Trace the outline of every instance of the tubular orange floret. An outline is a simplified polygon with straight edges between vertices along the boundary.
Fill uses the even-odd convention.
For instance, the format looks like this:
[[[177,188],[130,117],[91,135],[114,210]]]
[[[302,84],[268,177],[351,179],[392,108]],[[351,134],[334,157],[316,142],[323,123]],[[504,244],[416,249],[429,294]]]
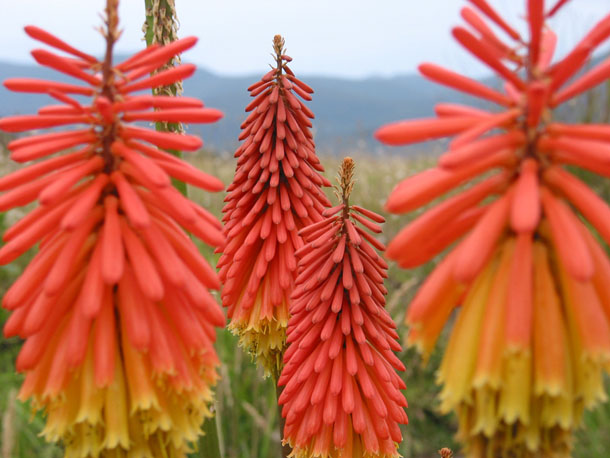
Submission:
[[[552,102],[553,106],[559,105],[566,101],[575,97],[583,92],[589,90],[610,78],[610,59],[607,59],[588,72],[583,75],[567,87],[555,95]]]
[[[571,125],[552,122],[552,109],[604,81],[610,74],[610,65],[607,59],[567,84],[588,60],[594,50],[610,36],[610,15],[603,18],[561,61],[551,64],[558,37],[545,25],[545,19],[556,14],[568,1],[557,0],[547,13],[544,0],[525,0],[529,38],[523,38],[484,0],[469,0],[514,41],[500,42],[484,19],[468,7],[461,14],[474,33],[461,26],[453,30],[454,37],[477,58],[495,71],[504,82],[503,93],[434,64],[422,64],[419,72],[432,81],[501,105],[504,110],[495,114],[466,106],[440,103],[435,107],[436,118],[405,121],[384,126],[377,131],[376,137],[391,146],[455,135],[436,167],[401,181],[389,196],[385,208],[394,213],[409,213],[460,186],[465,188],[420,214],[389,243],[387,254],[403,267],[415,267],[434,258],[454,242],[455,246],[439,264],[415,296],[406,318],[411,327],[408,341],[427,357],[453,309],[461,305],[439,373],[442,411],[456,410],[460,423],[458,437],[464,442],[467,456],[569,456],[572,432],[582,424],[583,407],[591,407],[605,398],[602,378],[609,356],[610,260],[580,219],[587,220],[609,246],[610,236],[607,226],[610,210],[603,200],[564,167],[570,165],[610,177],[610,126],[602,124]],[[494,167],[503,171],[481,182],[475,177]],[[500,195],[496,201],[481,203],[492,194]]]
[[[554,244],[568,272],[580,281],[588,281],[592,276],[594,271],[593,264],[590,254],[582,236],[578,228],[578,220],[569,207],[555,197],[551,192],[544,188],[541,188],[541,199],[545,213],[548,219]]]
[[[528,0],[527,6],[528,14],[528,23],[530,31],[529,54],[534,65],[538,65],[541,48],[542,34],[544,22],[544,0]]]
[[[289,345],[284,357],[284,367],[279,382],[284,388],[279,399],[286,422],[283,439],[293,448],[292,456],[305,458],[314,455],[326,458],[337,458],[345,456],[389,458],[398,456],[397,445],[402,439],[399,424],[408,421],[403,409],[407,402],[400,392],[405,387],[395,371],[405,369],[392,352],[400,349],[396,342],[398,335],[388,327],[383,298],[384,293],[383,282],[387,265],[370,257],[371,246],[364,248],[368,241],[353,239],[354,233],[348,229],[351,218],[367,227],[363,216],[357,216],[355,211],[374,220],[380,220],[379,216],[360,207],[349,206],[353,165],[351,158],[345,158],[340,175],[342,204],[323,216],[328,225],[335,226],[329,243],[316,243],[321,238],[326,239],[327,234],[305,228],[304,243],[323,246],[315,258],[298,253],[299,266],[295,284],[298,297],[291,304],[291,317],[287,331]],[[311,270],[319,272],[312,278]],[[299,306],[306,301],[307,307]]]
[[[484,41],[480,41],[466,29],[459,27],[455,27],[452,32],[455,38],[460,44],[496,72],[501,77],[514,85],[517,89],[522,90],[526,87],[524,82],[520,79],[518,75],[509,69],[497,58],[489,47]]]
[[[463,131],[471,127],[479,121],[476,117],[461,117],[459,118],[430,119],[411,121],[404,121],[388,125],[381,128],[375,133],[376,138],[386,143],[394,145],[404,144],[418,142],[452,135]]]
[[[478,124],[472,128],[464,132],[458,136],[451,142],[450,147],[451,150],[455,150],[462,146],[472,141],[477,139],[492,129],[501,127],[505,127],[518,118],[521,113],[520,109],[514,109],[497,115],[490,115],[487,119],[483,120]]]
[[[507,309],[511,312],[506,314],[506,342],[510,349],[528,350],[531,344],[533,303],[533,260],[532,256],[533,244],[533,238],[530,232],[517,235],[510,273],[508,279],[510,287],[507,297]]]
[[[525,137],[523,133],[519,131],[513,131],[508,133],[489,137],[480,140],[474,139],[468,143],[460,147],[446,153],[439,158],[439,164],[442,168],[449,169],[459,169],[473,162],[483,159],[496,151],[500,151],[506,148],[515,149],[521,147],[525,142]]]
[[[468,0],[478,8],[508,34],[512,38],[516,40],[520,39],[519,34],[503,20],[493,8],[484,0]]]
[[[465,105],[449,103],[439,103],[434,106],[435,112],[438,117],[465,116],[475,116],[486,117],[490,115],[491,113],[487,111],[476,108],[470,107]]]
[[[177,97],[130,96],[128,92],[174,81],[191,75],[195,66],[186,65],[149,77],[149,73],[197,41],[193,36],[164,47],[154,46],[113,68],[112,47],[117,36],[115,12],[110,1],[107,14],[108,51],[104,63],[79,51],[50,34],[30,25],[25,29],[29,35],[77,58],[68,58],[42,50],[32,51],[37,62],[81,80],[89,86],[16,78],[4,82],[10,90],[47,93],[62,103],[34,114],[0,119],[0,128],[13,132],[67,125],[86,125],[67,132],[39,134],[10,142],[11,158],[18,162],[41,161],[0,178],[0,207],[7,209],[38,200],[42,204],[4,233],[5,244],[0,250],[0,263],[7,264],[38,243],[39,249],[30,264],[5,295],[2,305],[14,312],[5,327],[5,335],[21,335],[26,340],[16,366],[27,375],[20,395],[47,414],[46,426],[42,434],[50,441],[63,441],[68,456],[125,457],[134,455],[183,457],[190,452],[203,419],[210,416],[211,388],[218,378],[214,328],[224,326],[224,315],[207,289],[219,289],[220,280],[185,232],[189,231],[214,247],[225,244],[219,222],[208,212],[189,201],[171,186],[171,176],[211,191],[221,191],[223,183],[156,147],[195,150],[202,145],[198,137],[129,126],[130,121],[214,122],[223,115],[217,110],[206,108],[197,99]],[[92,96],[91,105],[77,101],[66,94]],[[129,81],[116,76],[128,70]],[[77,152],[63,153],[77,146]]]
[[[477,224],[460,245],[458,248],[458,256],[455,262],[454,273],[457,280],[466,283],[472,282],[487,262],[491,255],[497,242],[500,238],[506,226],[509,215],[509,211],[513,195],[509,194],[502,197],[492,204],[487,212],[477,223]]]
[[[547,17],[551,17],[555,15],[569,0],[557,0],[557,1],[553,7],[551,8],[547,14]]]
[[[540,222],[541,209],[538,180],[538,163],[533,159],[527,159],[522,162],[521,167],[520,175],[515,186],[514,196],[511,206],[511,212],[510,216],[511,228],[517,233],[533,233]]]
[[[255,356],[267,374],[278,374],[281,369],[281,358],[285,345],[285,329],[288,324],[290,299],[297,267],[295,255],[302,249],[307,252],[319,246],[303,246],[301,229],[314,223],[322,222],[322,211],[331,205],[319,188],[331,184],[317,173],[322,170],[316,155],[309,120],[313,115],[297,97],[309,100],[305,95],[314,91],[288,72],[286,64],[291,59],[283,53],[283,39],[278,35],[274,40],[276,64],[261,80],[247,88],[254,99],[245,109],[250,113],[242,125],[241,144],[234,156],[238,157],[234,180],[230,186],[224,209],[225,233],[230,241],[223,249],[218,265],[223,286],[222,301],[231,319],[229,327],[240,336],[240,344]],[[315,225],[311,230],[320,231],[330,240],[329,228]]]
[[[467,22],[482,35],[482,36],[490,41],[492,45],[504,54],[508,56],[511,52],[510,48],[503,43],[487,25],[475,11],[465,6],[461,11],[461,15],[466,22]]]
[[[433,81],[453,88],[466,93],[506,106],[512,105],[510,98],[474,80],[436,65],[428,63],[424,63],[418,67],[419,71],[427,78]]]
[[[558,38],[556,34],[550,29],[546,29],[543,33],[541,54],[538,64],[539,68],[544,71],[547,71],[550,65],[557,47],[557,42]]]

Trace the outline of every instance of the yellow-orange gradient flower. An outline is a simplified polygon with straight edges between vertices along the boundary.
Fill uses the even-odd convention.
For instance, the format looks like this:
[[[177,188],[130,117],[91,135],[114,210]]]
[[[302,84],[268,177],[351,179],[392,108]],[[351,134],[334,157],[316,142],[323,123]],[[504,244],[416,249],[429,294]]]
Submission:
[[[160,132],[128,124],[133,121],[213,122],[222,116],[218,110],[202,108],[200,101],[192,98],[133,95],[137,91],[185,78],[194,72],[193,65],[184,65],[149,76],[150,72],[197,41],[189,37],[164,47],[151,47],[112,67],[112,46],[117,36],[115,10],[108,8],[108,50],[104,63],[79,51],[39,28],[27,26],[28,35],[71,56],[66,57],[42,49],[31,52],[38,62],[81,80],[75,84],[19,78],[4,81],[5,86],[14,91],[47,93],[62,103],[42,108],[38,114],[0,119],[0,129],[13,132],[67,125],[81,125],[75,130],[39,134],[14,140],[8,145],[12,159],[20,163],[42,159],[0,179],[0,209],[4,211],[39,200],[39,205],[4,233],[0,264],[7,264],[38,244],[38,253],[3,298],[3,306],[13,312],[3,329],[6,336],[19,335],[26,340],[17,360],[17,369],[27,374],[19,396],[47,415],[43,436],[49,441],[63,441],[66,457],[183,457],[190,449],[189,442],[196,440],[212,397],[211,387],[216,380],[215,326],[224,326],[223,312],[208,290],[220,287],[218,278],[184,230],[188,230],[214,247],[224,243],[220,223],[208,212],[184,197],[171,186],[171,176],[213,192],[224,188],[219,181],[156,147],[196,151],[202,144],[198,137]],[[69,94],[91,96],[91,105],[83,104]]]
[[[610,59],[576,77],[595,49],[610,36],[610,15],[601,20],[574,49],[558,62],[551,64],[557,38],[544,24],[545,19],[557,13],[567,1],[560,0],[547,10],[542,0],[527,0],[528,39],[524,39],[483,0],[470,0],[478,11],[465,6],[461,15],[473,31],[460,26],[452,30],[457,41],[505,80],[502,92],[434,64],[422,64],[419,69],[426,78],[501,106],[499,113],[450,103],[436,105],[436,118],[400,122],[382,127],[375,135],[386,144],[402,144],[455,135],[436,167],[402,181],[389,196],[386,209],[397,214],[412,211],[465,183],[470,185],[422,214],[400,232],[389,245],[387,253],[403,267],[416,267],[456,244],[422,286],[409,308],[406,320],[411,327],[408,341],[428,355],[455,306],[461,306],[439,373],[442,411],[457,410],[460,425],[459,436],[466,445],[468,456],[569,456],[572,430],[581,424],[583,410],[605,400],[602,375],[610,366],[610,262],[604,250],[582,221],[587,220],[606,244],[610,243],[610,208],[587,185],[566,169],[567,164],[610,177],[610,125],[567,125],[553,121],[553,109],[610,77]],[[513,41],[509,45],[486,24],[481,13]]]
[[[222,303],[228,310],[231,330],[240,336],[240,344],[249,350],[268,373],[278,373],[281,366],[281,357],[285,344],[285,331],[289,317],[289,300],[296,272],[295,252],[303,244],[297,232],[302,227],[320,220],[322,210],[330,204],[320,188],[331,184],[317,172],[324,171],[315,153],[315,146],[310,128],[313,114],[296,95],[305,100],[311,100],[312,89],[295,77],[287,63],[293,59],[283,53],[284,41],[278,34],[273,40],[277,65],[258,82],[248,88],[252,97],[257,97],[245,108],[250,114],[241,126],[243,130],[239,138],[244,141],[234,154],[237,159],[236,173],[223,210],[227,243],[218,264],[220,278],[223,284]]]
[[[286,419],[283,439],[293,447],[292,457],[301,458],[317,457],[330,458],[383,458],[398,457],[397,445],[402,439],[399,423],[407,424],[407,417],[403,408],[408,404],[400,391],[406,387],[396,371],[404,370],[404,366],[393,352],[401,350],[395,324],[384,307],[386,290],[383,283],[388,265],[375,250],[383,251],[385,247],[368,232],[380,233],[384,218],[368,210],[349,203],[354,163],[350,158],[345,158],[340,176],[343,204],[324,211],[322,220],[301,230],[305,245],[297,251],[298,271],[290,309],[291,315],[287,335],[288,346],[284,358],[285,364],[279,382],[284,388],[278,402],[283,405],[282,414]]]

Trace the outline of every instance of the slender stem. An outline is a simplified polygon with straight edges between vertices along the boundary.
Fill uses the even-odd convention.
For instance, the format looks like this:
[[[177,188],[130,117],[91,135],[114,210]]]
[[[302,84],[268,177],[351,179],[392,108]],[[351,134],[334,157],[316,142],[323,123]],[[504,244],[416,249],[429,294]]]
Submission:
[[[280,454],[281,458],[286,458],[291,454],[292,450],[289,444],[282,442],[284,435],[285,420],[282,415],[282,408],[278,402],[276,402],[278,415],[278,419],[280,438]],[[273,381],[275,385],[276,401],[279,401],[283,388],[278,385],[279,375],[279,371],[275,366],[272,375]]]
[[[219,438],[216,419],[216,414],[214,417],[206,419],[202,429],[204,434],[199,438],[198,445],[198,456],[206,458],[220,458],[221,456]]]

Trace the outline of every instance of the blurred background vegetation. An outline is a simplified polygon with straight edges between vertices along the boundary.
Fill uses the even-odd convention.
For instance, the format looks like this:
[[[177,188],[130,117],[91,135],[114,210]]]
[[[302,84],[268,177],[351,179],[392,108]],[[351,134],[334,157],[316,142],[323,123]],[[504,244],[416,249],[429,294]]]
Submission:
[[[225,330],[220,330],[216,347],[223,365],[219,369],[222,377],[216,389],[216,421],[222,456],[228,458],[266,458],[279,456],[279,429],[274,387],[271,379],[262,379],[262,373],[245,353],[237,348],[237,339]],[[410,424],[402,428],[404,439],[398,451],[406,458],[425,458],[438,456],[437,450],[450,446],[460,456],[458,446],[453,437],[456,430],[456,420],[450,415],[440,415],[437,410],[435,374],[446,338],[442,336],[433,356],[425,367],[414,350],[404,350],[399,356],[407,368],[401,375],[407,384],[408,413]],[[61,447],[45,443],[38,435],[45,421],[15,398],[24,375],[14,372],[14,363],[21,344],[18,338],[2,339],[0,343],[0,440],[1,458],[59,458],[63,456]],[[402,179],[432,165],[436,154],[442,151],[442,144],[431,146],[436,151],[424,157],[386,157],[356,156],[356,186],[352,197],[353,202],[385,215],[387,219],[381,241],[387,243],[405,223],[417,216],[418,212],[407,215],[388,215],[383,210],[383,204],[393,187]],[[417,269],[405,271],[390,263],[389,277],[386,282],[388,290],[387,307],[399,326],[399,332],[403,338],[407,332],[403,323],[406,306],[427,274],[435,266],[433,262]],[[610,437],[607,433],[610,422],[610,402],[585,415],[584,427],[577,434],[574,450],[574,458],[600,458],[608,456]],[[231,182],[236,162],[230,154],[219,155],[203,151],[187,158],[196,166],[219,177],[227,184]],[[597,122],[610,120],[610,101],[605,98],[606,90],[603,97],[592,93],[571,111],[579,111],[578,118]],[[220,217],[225,193],[212,194],[191,188],[188,195]],[[7,266],[0,266],[0,295],[9,287],[27,263],[30,253]],[[606,200],[610,202],[610,180],[591,174],[573,170]],[[23,215],[23,208],[0,215],[0,233]],[[9,138],[0,134],[0,169],[3,174],[11,170],[5,147]],[[323,157],[327,177],[333,180],[342,157]],[[210,249],[201,245],[201,250],[214,266],[217,259]],[[8,318],[8,312],[0,310],[0,325]],[[193,458],[206,456],[202,451],[191,454]],[[331,189],[326,192],[334,200]]]

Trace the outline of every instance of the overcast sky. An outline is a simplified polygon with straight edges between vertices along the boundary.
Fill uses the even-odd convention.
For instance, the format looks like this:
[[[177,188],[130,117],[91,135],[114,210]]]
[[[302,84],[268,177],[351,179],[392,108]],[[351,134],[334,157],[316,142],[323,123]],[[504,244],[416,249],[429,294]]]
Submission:
[[[458,10],[468,3],[462,0],[175,0],[181,25],[180,36],[195,35],[200,38],[198,45],[186,55],[186,59],[216,73],[236,75],[264,72],[270,60],[272,35],[279,33],[285,36],[289,55],[293,57],[293,69],[299,73],[356,78],[377,75],[389,76],[413,72],[421,61],[437,62],[474,76],[486,73],[482,66],[473,65],[473,59],[450,40],[450,28],[461,23]],[[94,27],[102,23],[97,13],[103,10],[105,0],[0,0],[0,59],[15,62],[32,62],[28,51],[38,45],[22,31],[23,25],[32,24],[44,28],[87,52],[100,54],[104,46]],[[610,0],[572,0],[551,24],[560,35],[560,52],[564,52],[610,9]],[[121,0],[121,27],[125,30],[117,51],[126,52],[142,49],[141,30],[144,13],[144,0]],[[489,0],[513,24],[524,30],[522,15],[526,0]]]

